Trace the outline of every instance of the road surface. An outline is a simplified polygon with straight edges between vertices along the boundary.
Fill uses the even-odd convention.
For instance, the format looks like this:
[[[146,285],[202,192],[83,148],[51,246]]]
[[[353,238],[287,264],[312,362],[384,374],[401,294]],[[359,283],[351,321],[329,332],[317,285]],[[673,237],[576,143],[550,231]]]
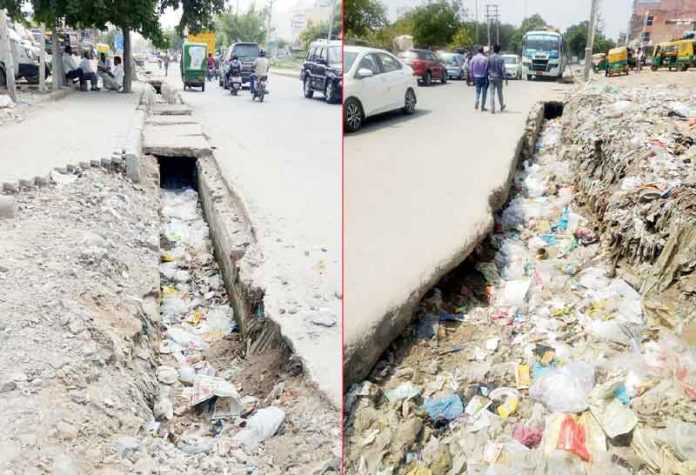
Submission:
[[[413,307],[427,290],[448,270],[463,260],[492,224],[489,200],[492,194],[504,187],[513,163],[514,154],[531,106],[538,100],[569,88],[552,82],[513,82],[505,89],[508,111],[494,115],[474,110],[474,89],[463,82],[451,81],[445,85],[417,88],[418,110],[412,117],[395,113],[368,120],[362,130],[345,138],[345,312],[345,379],[348,384],[362,380],[385,348],[405,327],[410,318]]]
[[[264,260],[255,277],[256,283],[265,290],[265,311],[279,323],[282,331],[317,383],[338,406],[341,398],[341,283],[340,278],[341,236],[341,106],[326,104],[320,97],[310,100],[303,98],[299,79],[271,74],[268,85],[270,93],[263,104],[253,100],[246,89],[236,98],[213,82],[207,84],[206,92],[184,91],[182,96],[210,139],[217,160],[226,179],[246,204]]]

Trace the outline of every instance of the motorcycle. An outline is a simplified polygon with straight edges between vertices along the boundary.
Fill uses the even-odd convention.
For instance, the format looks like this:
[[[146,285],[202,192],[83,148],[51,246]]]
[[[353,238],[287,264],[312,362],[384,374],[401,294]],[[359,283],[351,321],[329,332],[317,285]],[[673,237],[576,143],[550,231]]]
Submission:
[[[234,74],[230,76],[229,88],[232,95],[236,96],[241,89],[242,87],[242,78],[240,74]]]
[[[259,102],[263,102],[264,96],[268,93],[267,88],[267,76],[263,76],[255,80],[255,85],[254,89],[252,93],[252,100],[259,99]]]

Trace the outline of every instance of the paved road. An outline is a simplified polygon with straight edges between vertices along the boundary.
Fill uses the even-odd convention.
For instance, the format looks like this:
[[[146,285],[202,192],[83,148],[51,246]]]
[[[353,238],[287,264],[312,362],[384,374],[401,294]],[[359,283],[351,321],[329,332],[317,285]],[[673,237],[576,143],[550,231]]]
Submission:
[[[345,308],[346,380],[351,383],[363,378],[389,342],[401,332],[409,319],[412,305],[449,269],[461,261],[492,223],[489,199],[494,191],[504,186],[512,166],[515,148],[521,136],[528,112],[534,102],[558,90],[569,89],[554,82],[512,82],[506,90],[508,109],[503,115],[474,111],[474,89],[461,81],[418,89],[418,112],[409,118],[398,113],[369,120],[362,131],[345,138],[345,281],[346,295]]]
[[[300,80],[272,74],[269,79],[270,94],[264,103],[253,102],[247,90],[235,98],[214,83],[209,83],[206,92],[186,91],[181,94],[208,136],[225,177],[246,203],[265,260],[255,279],[265,290],[266,313],[274,316],[313,376],[336,404],[340,404],[341,392],[341,299],[340,263],[341,251],[341,108],[318,99],[308,100],[302,96]]]
[[[103,157],[110,157],[114,148],[122,146],[127,132],[132,123],[141,92],[141,86],[134,82],[134,93],[125,95],[107,91],[93,92],[77,92],[57,101],[39,105],[36,109],[29,112],[26,120],[16,123],[10,123],[0,126],[0,183],[47,176],[54,167],[64,167],[69,164],[77,165],[81,161],[98,160]]]

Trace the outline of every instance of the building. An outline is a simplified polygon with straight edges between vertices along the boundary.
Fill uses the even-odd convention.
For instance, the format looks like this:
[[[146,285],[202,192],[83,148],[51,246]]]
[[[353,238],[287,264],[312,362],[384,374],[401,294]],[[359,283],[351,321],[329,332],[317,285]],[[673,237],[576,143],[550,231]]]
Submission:
[[[687,32],[696,30],[696,0],[634,0],[633,12],[630,25],[630,44],[640,44],[647,46],[674,39],[681,38]]]
[[[300,0],[287,11],[279,12],[277,18],[280,23],[276,30],[278,37],[289,40],[291,45],[297,47],[301,47],[300,34],[311,24],[317,24],[330,21],[334,10],[334,4],[338,4],[338,0]]]

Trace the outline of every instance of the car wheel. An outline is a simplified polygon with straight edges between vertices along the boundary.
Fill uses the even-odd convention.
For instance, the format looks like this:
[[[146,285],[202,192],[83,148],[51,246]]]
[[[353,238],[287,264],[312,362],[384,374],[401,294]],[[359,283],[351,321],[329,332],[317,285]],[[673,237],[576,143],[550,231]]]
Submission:
[[[446,84],[448,79],[448,75],[446,71],[443,71],[441,80],[441,84]]]
[[[406,115],[411,115],[415,113],[416,105],[417,101],[415,93],[410,87],[406,92],[405,97],[405,101],[403,111]]]
[[[333,81],[329,80],[326,86],[324,96],[325,94],[325,99],[327,103],[333,103],[336,99],[335,86]]]
[[[423,79],[423,82],[424,86],[431,86],[432,82],[432,76],[431,72],[427,72]]]
[[[532,76],[531,74],[527,74],[527,80],[530,81],[532,80]]]
[[[303,85],[303,90],[305,98],[312,98],[314,94],[314,92],[311,88],[310,81],[308,77],[305,77]]]
[[[344,127],[347,132],[354,132],[361,128],[364,118],[364,114],[360,102],[354,98],[349,98],[344,105]]]

